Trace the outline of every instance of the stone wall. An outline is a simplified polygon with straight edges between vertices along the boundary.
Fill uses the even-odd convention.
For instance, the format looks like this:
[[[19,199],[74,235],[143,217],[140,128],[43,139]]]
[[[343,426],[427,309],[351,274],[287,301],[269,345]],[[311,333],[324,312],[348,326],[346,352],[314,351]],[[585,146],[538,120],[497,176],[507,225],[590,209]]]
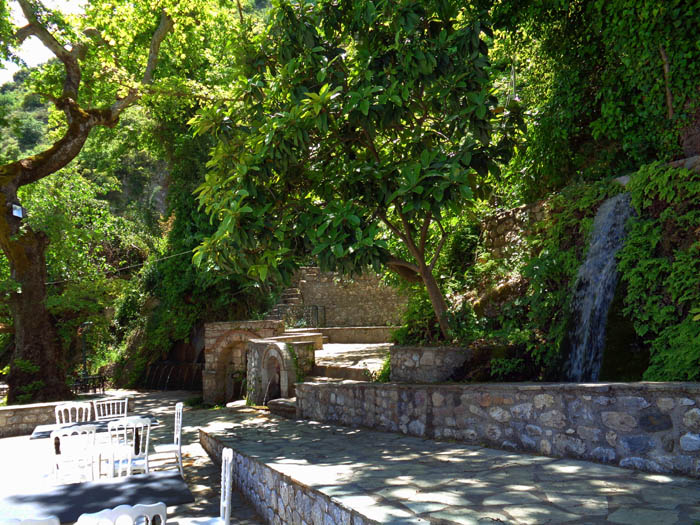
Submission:
[[[270,399],[295,397],[295,385],[298,379],[311,373],[315,362],[314,342],[277,342],[268,339],[264,340],[252,340],[247,343],[247,401],[260,406]]]
[[[347,278],[334,273],[320,273],[317,268],[300,268],[299,288],[305,306],[319,306],[325,309],[325,326],[331,327],[366,326],[384,326],[401,324],[401,317],[407,301],[396,289],[382,282],[378,275],[364,275]]]
[[[233,449],[233,484],[252,505],[267,524],[337,525],[367,525],[380,523],[369,519],[346,507],[339,502],[315,490],[296,482],[291,478],[248,456]],[[200,428],[199,437],[201,445],[219,465],[224,444]]]
[[[429,438],[455,440],[558,457],[573,457],[658,473],[678,473],[700,478],[700,383],[565,384],[502,384],[414,385],[345,382],[331,384],[307,383],[297,385],[297,417],[355,427],[359,426]]]
[[[231,400],[234,396],[236,387],[245,376],[247,368],[246,357],[246,345],[248,340],[277,336],[281,335],[285,329],[283,321],[266,320],[264,321],[242,321],[209,323],[205,325],[205,364],[203,374],[203,401],[210,404],[220,404]]]
[[[394,346],[390,348],[391,372],[391,381],[417,383],[436,383],[450,380],[455,370],[463,365],[471,356],[471,352],[468,348],[454,347],[424,347]]]
[[[525,236],[529,234],[534,223],[542,220],[546,217],[547,211],[545,201],[540,201],[535,203],[523,205],[516,208],[498,211],[483,220],[482,227],[484,246],[497,258],[504,258],[514,253],[521,244]]]
[[[39,403],[33,404],[4,406],[0,407],[0,438],[25,435],[30,435],[36,426],[56,423],[55,407],[64,402],[61,401],[57,402]],[[133,413],[134,405],[134,398],[128,397],[128,411]]]

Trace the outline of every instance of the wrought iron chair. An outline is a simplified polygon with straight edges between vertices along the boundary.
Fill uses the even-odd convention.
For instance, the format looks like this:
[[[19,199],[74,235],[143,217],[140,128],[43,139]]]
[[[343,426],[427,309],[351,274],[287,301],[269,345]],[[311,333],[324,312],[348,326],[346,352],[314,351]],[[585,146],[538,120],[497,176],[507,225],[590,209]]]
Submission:
[[[183,403],[178,401],[175,406],[174,433],[174,439],[173,443],[161,444],[156,444],[153,450],[157,453],[173,454],[175,455],[180,473],[184,479],[184,474],[182,460],[181,440]]]

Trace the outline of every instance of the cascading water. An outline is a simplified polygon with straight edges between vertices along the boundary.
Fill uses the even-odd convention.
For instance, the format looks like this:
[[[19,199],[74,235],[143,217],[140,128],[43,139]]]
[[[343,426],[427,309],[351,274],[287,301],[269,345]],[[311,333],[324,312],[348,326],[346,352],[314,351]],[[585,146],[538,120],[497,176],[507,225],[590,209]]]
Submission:
[[[598,381],[602,360],[608,310],[614,296],[618,278],[615,254],[622,246],[625,233],[625,224],[632,212],[629,193],[623,193],[606,200],[602,203],[595,217],[587,257],[577,273],[572,304],[572,329],[569,334],[571,349],[567,371],[568,379],[575,382]]]

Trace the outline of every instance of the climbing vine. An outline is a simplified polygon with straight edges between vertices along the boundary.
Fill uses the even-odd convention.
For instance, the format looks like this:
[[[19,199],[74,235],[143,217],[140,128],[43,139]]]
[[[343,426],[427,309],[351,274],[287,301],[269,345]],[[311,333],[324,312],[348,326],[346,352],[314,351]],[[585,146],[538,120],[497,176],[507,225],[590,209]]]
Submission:
[[[643,378],[650,380],[700,380],[700,320],[696,317],[700,306],[700,173],[679,168],[671,168],[659,162],[642,167],[629,184],[633,205],[640,218],[631,221],[626,244],[618,255],[622,281],[626,283],[625,312],[633,321],[635,330],[650,346],[651,356],[650,365]]]

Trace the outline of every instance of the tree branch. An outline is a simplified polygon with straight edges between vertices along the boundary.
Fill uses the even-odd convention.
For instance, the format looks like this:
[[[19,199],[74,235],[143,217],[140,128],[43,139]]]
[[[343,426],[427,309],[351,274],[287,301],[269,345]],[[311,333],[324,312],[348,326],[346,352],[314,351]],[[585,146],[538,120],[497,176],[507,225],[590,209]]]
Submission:
[[[153,74],[157,64],[158,56],[161,44],[174,25],[172,18],[164,11],[162,11],[159,25],[152,37],[147,64],[141,83],[145,85],[151,84],[153,80]],[[134,103],[140,96],[138,91],[134,88],[130,88],[129,93],[123,98],[117,100],[110,108],[115,120],[123,110]]]
[[[63,97],[77,100],[78,93],[81,77],[81,71],[75,54],[66,50],[46,28],[38,20],[33,4],[27,0],[18,0],[23,13],[29,24],[19,30],[18,34],[24,38],[31,35],[36,36],[42,43],[46,47],[64,64],[66,75],[63,85]]]
[[[384,210],[380,210],[377,214],[382,221],[387,225],[387,227],[405,243],[408,244],[406,237],[402,231],[395,225],[389,220]]]
[[[397,203],[395,203],[395,207],[405,229],[406,235],[406,239],[405,241],[409,250],[416,259],[420,262],[424,260],[424,252],[419,250],[415,243],[413,239],[413,229],[410,223],[405,215],[402,210],[401,206]]]
[[[429,212],[422,226],[419,244],[421,252],[424,252],[427,239],[427,235],[432,218],[432,214]]]
[[[440,241],[438,245],[429,266],[431,274],[433,270],[447,237],[445,230],[440,221],[436,221],[441,231],[442,235]]]

